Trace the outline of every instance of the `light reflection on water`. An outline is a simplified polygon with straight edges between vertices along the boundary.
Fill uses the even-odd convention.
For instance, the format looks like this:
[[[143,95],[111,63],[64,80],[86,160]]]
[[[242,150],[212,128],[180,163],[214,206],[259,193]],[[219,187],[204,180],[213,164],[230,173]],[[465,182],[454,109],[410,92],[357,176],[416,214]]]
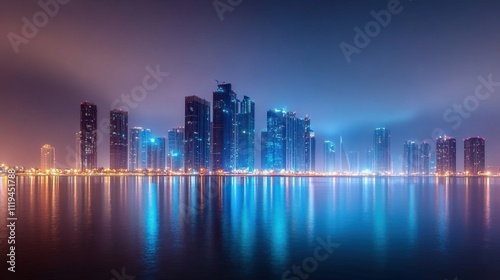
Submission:
[[[500,181],[496,178],[341,178],[251,177],[80,177],[24,176],[18,178],[18,255],[26,268],[18,274],[26,279],[53,278],[67,279],[62,271],[76,279],[111,278],[109,270],[125,268],[139,279],[204,279],[211,277],[222,279],[280,279],[283,272],[311,255],[317,245],[316,238],[329,236],[342,246],[311,275],[311,279],[437,279],[458,277],[462,279],[497,279],[500,272]],[[0,200],[7,201],[5,177],[0,190]],[[6,220],[6,206],[0,209],[0,220]],[[3,241],[0,245],[1,252],[6,252],[8,246]]]

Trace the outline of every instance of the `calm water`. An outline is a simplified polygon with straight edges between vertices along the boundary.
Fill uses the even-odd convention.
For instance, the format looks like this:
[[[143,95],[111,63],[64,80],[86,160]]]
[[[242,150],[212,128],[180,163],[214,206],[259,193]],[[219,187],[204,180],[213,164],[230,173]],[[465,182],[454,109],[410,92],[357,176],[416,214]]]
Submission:
[[[472,178],[317,178],[189,177],[31,177],[18,177],[18,205],[16,274],[8,273],[5,261],[7,251],[6,238],[1,239],[2,270],[0,279],[129,279],[125,275],[135,276],[135,280],[148,279],[434,279],[500,279],[500,178]],[[4,177],[0,191],[0,221],[6,224],[6,182]],[[0,236],[6,236],[6,228],[1,226]]]

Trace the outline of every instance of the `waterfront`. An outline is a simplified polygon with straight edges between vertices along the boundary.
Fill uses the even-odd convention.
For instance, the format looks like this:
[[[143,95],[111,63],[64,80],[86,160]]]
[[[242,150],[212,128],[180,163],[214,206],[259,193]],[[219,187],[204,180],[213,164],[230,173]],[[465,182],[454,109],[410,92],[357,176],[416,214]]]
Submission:
[[[500,178],[370,177],[313,178],[303,177],[175,177],[153,176],[123,177],[19,176],[17,193],[17,279],[113,279],[113,270],[143,279],[283,279],[348,279],[499,279],[500,272]],[[321,243],[318,239],[335,243],[333,254],[324,248],[321,253],[327,259],[317,260],[315,250]],[[1,202],[7,199],[4,177],[0,191]],[[299,273],[294,272],[293,265],[304,265],[308,266]],[[0,220],[6,221],[6,206],[0,210]],[[7,245],[2,240],[0,252],[7,252]]]

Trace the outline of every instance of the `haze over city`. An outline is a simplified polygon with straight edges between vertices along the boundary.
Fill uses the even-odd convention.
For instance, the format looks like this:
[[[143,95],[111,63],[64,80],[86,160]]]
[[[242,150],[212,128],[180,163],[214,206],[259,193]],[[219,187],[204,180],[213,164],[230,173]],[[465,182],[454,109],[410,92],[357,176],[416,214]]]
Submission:
[[[231,83],[239,96],[250,95],[256,105],[256,137],[265,126],[266,110],[282,107],[302,117],[309,116],[318,141],[331,140],[337,142],[341,135],[347,150],[359,151],[361,158],[372,141],[374,127],[391,128],[392,152],[395,160],[402,156],[404,140],[434,139],[433,131],[439,127],[447,134],[457,138],[457,166],[462,169],[463,146],[462,139],[472,136],[486,137],[487,166],[500,166],[500,160],[495,156],[500,149],[498,95],[499,89],[485,100],[480,100],[476,110],[470,112],[455,129],[457,113],[451,113],[452,121],[442,118],[445,112],[475,93],[480,77],[500,82],[500,73],[497,60],[499,46],[497,12],[500,4],[494,1],[482,1],[481,5],[467,1],[441,1],[437,3],[400,1],[400,9],[360,53],[351,55],[349,64],[339,45],[343,42],[355,46],[355,26],[365,30],[365,25],[374,19],[370,12],[387,9],[388,1],[288,1],[286,5],[277,1],[245,1],[220,16],[212,2],[193,1],[143,2],[93,2],[73,1],[61,6],[57,14],[26,44],[20,44],[17,54],[7,36],[1,43],[0,52],[4,62],[0,67],[3,100],[0,105],[2,128],[6,131],[0,137],[0,160],[14,165],[39,166],[40,146],[49,143],[57,149],[57,162],[64,162],[65,146],[74,146],[74,134],[79,128],[79,103],[86,100],[96,103],[99,109],[98,119],[108,117],[113,102],[140,84],[147,73],[146,67],[158,68],[170,74],[146,98],[129,111],[129,126],[149,127],[156,135],[166,136],[168,130],[184,123],[184,96],[197,95],[210,101],[217,84],[215,80]],[[30,18],[42,8],[30,2],[2,1],[0,14],[2,21],[0,32],[22,34],[23,17]],[[107,134],[98,149],[98,166],[109,167],[109,148]],[[317,157],[321,167],[321,145]],[[260,155],[257,151],[256,162],[260,162]]]

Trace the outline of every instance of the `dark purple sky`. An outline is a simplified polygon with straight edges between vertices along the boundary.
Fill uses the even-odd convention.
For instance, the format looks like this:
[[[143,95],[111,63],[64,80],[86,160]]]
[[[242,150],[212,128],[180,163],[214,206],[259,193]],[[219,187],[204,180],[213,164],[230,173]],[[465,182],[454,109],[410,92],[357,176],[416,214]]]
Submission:
[[[500,82],[500,2],[492,1],[401,1],[402,12],[393,15],[390,23],[380,31],[360,53],[351,56],[351,63],[347,62],[339,46],[343,42],[354,45],[354,27],[364,28],[373,18],[369,11],[387,9],[389,1],[311,1],[244,0],[230,12],[224,12],[222,22],[211,1],[72,1],[59,7],[59,11],[25,44],[20,44],[16,55],[8,38],[10,32],[22,35],[23,17],[31,19],[41,8],[36,1],[3,0],[0,4],[0,58],[0,119],[2,131],[0,135],[0,162],[38,167],[41,146],[47,143],[55,146],[58,163],[65,164],[66,146],[74,148],[74,134],[79,128],[79,104],[86,99],[97,104],[100,119],[108,117],[112,102],[142,83],[148,65],[171,74],[129,113],[130,125],[148,127],[158,136],[164,136],[170,128],[183,125],[183,101],[185,95],[197,95],[211,101],[211,93],[216,87],[215,79],[231,83],[239,96],[248,95],[256,102],[258,132],[264,127],[266,110],[285,107],[301,116],[310,115],[318,140],[318,166],[322,166],[322,144],[324,140],[337,140],[342,135],[346,149],[360,151],[362,162],[367,146],[371,143],[374,126],[385,126],[392,130],[392,151],[397,167],[403,141],[429,139],[434,128],[440,128],[458,139],[458,169],[463,170],[463,138],[478,135],[486,137],[488,166],[500,166],[500,87],[477,106],[457,129],[443,119],[443,114],[455,104],[462,104],[477,89],[479,75]],[[99,146],[99,166],[109,165],[107,134]]]

